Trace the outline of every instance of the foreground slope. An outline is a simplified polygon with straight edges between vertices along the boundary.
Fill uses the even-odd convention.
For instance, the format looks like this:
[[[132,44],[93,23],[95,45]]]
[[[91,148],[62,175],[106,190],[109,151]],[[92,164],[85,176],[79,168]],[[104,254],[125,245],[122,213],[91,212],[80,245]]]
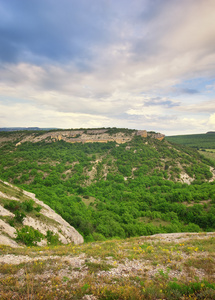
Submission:
[[[143,237],[83,244],[74,246],[70,245],[53,247],[38,247],[22,249],[14,249],[7,247],[1,247],[0,264],[0,299],[51,299],[83,299],[87,300],[110,299],[131,299],[135,300],[148,299],[175,299],[179,300],[194,299],[215,299],[215,233],[203,233],[199,234],[178,233],[176,234],[161,234],[149,237]]]
[[[27,192],[8,183],[0,180],[0,244],[5,244],[13,247],[17,247],[23,244],[30,245],[43,244],[55,242],[67,244],[68,243],[73,243],[78,244],[83,242],[82,236],[58,214],[53,211],[50,207],[37,199],[34,194]]]
[[[107,238],[118,237],[122,238],[160,233],[196,231],[215,231],[215,177],[214,164],[192,149],[169,143],[162,134],[151,132],[123,129],[110,128],[94,130],[89,129],[41,132],[13,132],[0,134],[0,170],[1,178],[17,185],[36,194],[37,198],[43,201],[63,217],[68,223],[76,228],[84,236],[86,241],[101,240]]]

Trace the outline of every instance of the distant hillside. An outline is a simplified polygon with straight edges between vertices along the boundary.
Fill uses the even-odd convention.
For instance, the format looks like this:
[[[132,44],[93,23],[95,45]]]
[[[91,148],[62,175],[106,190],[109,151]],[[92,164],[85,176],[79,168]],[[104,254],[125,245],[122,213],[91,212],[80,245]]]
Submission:
[[[215,187],[214,183],[215,173],[213,162],[205,158],[195,150],[181,145],[171,143],[160,133],[114,128],[93,129],[67,130],[47,132],[8,132],[0,133],[0,175],[2,179],[36,194],[37,198],[45,202],[83,235],[86,241],[101,240],[118,237],[122,238],[160,233],[187,231],[215,231]]]
[[[207,132],[207,134],[202,134],[184,135],[170,136],[166,137],[166,140],[170,142],[178,144],[187,146],[198,149],[215,149],[215,136],[213,132]]]
[[[48,130],[57,129],[55,128],[47,128],[31,127],[3,127],[5,128],[0,128],[0,132],[6,132],[10,131],[8,132],[15,131],[26,131],[24,130],[31,131],[37,131],[44,130]]]
[[[30,133],[26,131],[10,132],[11,133],[4,132],[0,132],[0,144],[6,142],[12,142],[16,141],[16,147],[26,142],[30,142],[35,143],[43,141],[47,143],[59,141],[64,141],[68,143],[91,143],[98,142],[100,143],[115,142],[119,144],[125,143],[131,141],[135,136],[139,136],[145,138],[150,137],[156,139],[161,140],[166,136],[160,133],[148,132],[145,130],[118,129],[117,128],[104,128],[100,129],[76,129],[62,130],[40,131],[32,132]]]

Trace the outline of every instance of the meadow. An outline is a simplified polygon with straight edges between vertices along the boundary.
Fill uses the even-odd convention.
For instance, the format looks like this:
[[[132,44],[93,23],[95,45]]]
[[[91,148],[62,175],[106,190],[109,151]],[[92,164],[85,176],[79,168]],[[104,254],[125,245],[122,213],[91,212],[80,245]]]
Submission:
[[[135,300],[144,299],[215,299],[215,293],[214,275],[215,271],[215,233],[207,233],[191,234],[183,233],[181,234],[159,235],[148,237],[140,237],[121,240],[112,240],[101,242],[87,243],[77,246],[73,245],[17,248],[11,248],[1,245],[0,266],[0,300],[19,299],[51,300],[56,299],[131,299]]]
[[[215,149],[205,149],[197,151],[202,155],[206,157],[206,158],[211,160],[211,161],[215,162]]]
[[[198,134],[186,135],[168,136],[167,135],[166,140],[171,142],[174,143],[183,145],[198,149],[215,149],[215,134],[213,133],[208,133],[206,134]]]

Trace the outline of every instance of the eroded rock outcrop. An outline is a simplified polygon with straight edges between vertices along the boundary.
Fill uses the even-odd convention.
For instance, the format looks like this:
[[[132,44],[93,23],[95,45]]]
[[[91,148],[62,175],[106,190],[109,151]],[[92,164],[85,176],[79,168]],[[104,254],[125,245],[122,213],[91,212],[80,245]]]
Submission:
[[[0,180],[0,189],[4,186],[4,192],[0,192],[0,200],[5,203],[6,199],[9,203],[10,200],[21,202],[24,200],[33,200],[34,205],[42,207],[39,215],[43,215],[43,218],[31,215],[29,217],[26,213],[26,217],[23,219],[22,226],[30,226],[42,233],[44,236],[41,245],[46,244],[46,235],[48,231],[50,231],[58,236],[60,242],[64,244],[72,243],[76,244],[80,244],[84,241],[82,236],[67,222],[59,215],[47,205],[42,202],[35,197],[35,194],[22,190],[6,182]],[[1,202],[0,209],[0,244],[4,244],[13,247],[19,246],[15,240],[16,236],[16,228],[7,223],[9,219],[8,218],[12,219],[15,215],[10,211],[6,208],[5,208]],[[18,198],[13,196],[14,191],[22,196]]]
[[[112,141],[118,144],[129,142],[135,135],[140,136],[143,138],[152,137],[150,138],[161,140],[166,136],[164,134],[152,132],[148,132],[145,130],[130,130],[129,129],[127,133],[125,130],[113,132],[109,131],[109,129],[92,129],[86,130],[63,130],[59,131],[59,130],[47,132],[43,133],[39,135],[36,133],[32,133],[27,135],[18,142],[17,142],[16,146],[18,146],[25,142],[30,142],[34,143],[42,141],[51,142],[60,141],[62,140],[69,143],[94,143],[92,142],[106,143]]]

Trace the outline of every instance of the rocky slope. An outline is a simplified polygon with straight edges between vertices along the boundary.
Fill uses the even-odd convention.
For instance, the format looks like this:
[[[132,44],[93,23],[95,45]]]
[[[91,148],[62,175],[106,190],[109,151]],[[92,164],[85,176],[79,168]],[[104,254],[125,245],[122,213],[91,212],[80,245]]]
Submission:
[[[16,146],[18,146],[25,142],[29,142],[36,143],[41,141],[52,142],[62,140],[69,143],[77,143],[75,142],[84,143],[95,142],[106,143],[110,141],[113,141],[119,144],[125,143],[130,141],[135,136],[141,136],[145,138],[150,137],[161,140],[165,137],[162,133],[148,132],[145,130],[132,130],[126,129],[122,130],[114,129],[110,129],[91,129],[69,130],[61,130],[42,132],[32,132],[22,131],[12,132],[9,134],[2,133],[0,136],[0,144],[2,143],[11,141],[12,142],[16,141]]]
[[[83,243],[83,237],[59,215],[53,211],[50,207],[37,199],[34,194],[20,189],[6,182],[0,180],[0,244],[8,245],[14,247],[20,246],[16,239],[17,233],[17,229],[20,230],[25,227],[28,226],[32,227],[44,235],[38,245],[44,245],[48,242],[46,237],[48,232],[57,237],[60,242],[64,244],[72,243],[77,244]]]
[[[84,300],[117,299],[151,300],[156,299],[176,300],[201,299],[215,299],[215,287],[214,283],[215,277],[215,259],[214,255],[215,233],[188,233],[162,234],[146,237],[142,237],[123,240],[115,240],[72,246],[44,247],[21,249],[17,249],[6,247],[1,247],[0,266],[0,289],[3,295],[2,299],[80,299]]]

